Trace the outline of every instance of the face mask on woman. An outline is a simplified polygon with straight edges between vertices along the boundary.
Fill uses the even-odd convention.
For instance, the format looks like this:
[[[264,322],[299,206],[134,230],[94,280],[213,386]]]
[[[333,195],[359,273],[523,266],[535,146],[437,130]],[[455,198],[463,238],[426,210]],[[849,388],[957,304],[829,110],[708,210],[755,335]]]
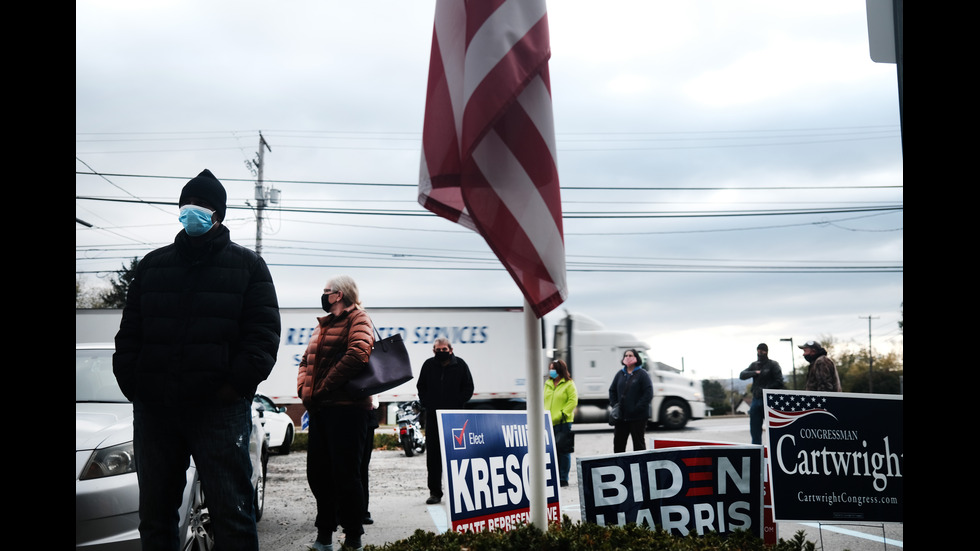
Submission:
[[[552,379],[557,379],[558,377],[557,371],[555,369],[551,369],[549,372],[549,377]]]

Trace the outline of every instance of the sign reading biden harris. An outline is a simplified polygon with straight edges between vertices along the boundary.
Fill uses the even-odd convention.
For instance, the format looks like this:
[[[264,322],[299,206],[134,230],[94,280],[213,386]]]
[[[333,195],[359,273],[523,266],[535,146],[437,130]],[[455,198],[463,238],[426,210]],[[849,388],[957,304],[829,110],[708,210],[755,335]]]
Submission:
[[[577,459],[579,473],[582,520],[602,525],[645,524],[652,528],[659,528],[676,535],[703,534],[713,531],[724,534],[743,529],[762,538],[764,461],[762,446],[735,445],[731,446],[697,446],[644,451]]]
[[[768,423],[769,455],[774,520],[840,522],[903,522],[903,479],[904,465],[903,434],[903,396],[774,390],[764,391],[765,412]]]
[[[523,411],[439,410],[438,417],[442,446],[444,474],[447,489],[450,529],[460,532],[470,531],[509,530],[530,522],[531,467],[528,450],[527,414]],[[560,520],[556,461],[551,426],[550,411],[544,413],[545,458],[544,475],[548,522]]]

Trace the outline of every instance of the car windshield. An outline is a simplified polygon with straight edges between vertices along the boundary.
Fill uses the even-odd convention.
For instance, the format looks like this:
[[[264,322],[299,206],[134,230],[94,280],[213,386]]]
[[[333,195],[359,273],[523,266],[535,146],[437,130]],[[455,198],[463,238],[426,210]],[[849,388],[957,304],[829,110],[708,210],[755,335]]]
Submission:
[[[112,369],[112,359],[113,349],[76,349],[76,402],[101,402],[124,403],[128,401],[119,388]]]

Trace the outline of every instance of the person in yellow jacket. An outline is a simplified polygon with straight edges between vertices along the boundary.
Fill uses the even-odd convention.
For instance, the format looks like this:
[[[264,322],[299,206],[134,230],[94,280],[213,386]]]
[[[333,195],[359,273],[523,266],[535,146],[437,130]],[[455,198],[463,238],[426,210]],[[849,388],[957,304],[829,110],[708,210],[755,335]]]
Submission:
[[[550,411],[555,437],[555,442],[558,461],[560,486],[568,486],[571,454],[574,450],[574,434],[570,431],[578,401],[576,386],[572,380],[566,363],[561,360],[555,360],[549,364],[549,378],[544,385],[544,407]]]

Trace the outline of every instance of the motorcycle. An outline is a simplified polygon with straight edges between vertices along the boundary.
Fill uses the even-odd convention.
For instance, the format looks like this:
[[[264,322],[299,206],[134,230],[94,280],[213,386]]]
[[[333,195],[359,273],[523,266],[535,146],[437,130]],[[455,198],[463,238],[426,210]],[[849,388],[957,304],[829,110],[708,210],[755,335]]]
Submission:
[[[417,400],[413,401],[399,403],[396,415],[396,420],[399,439],[407,457],[411,457],[416,453],[423,454],[426,448],[425,441],[420,422],[421,406]]]

